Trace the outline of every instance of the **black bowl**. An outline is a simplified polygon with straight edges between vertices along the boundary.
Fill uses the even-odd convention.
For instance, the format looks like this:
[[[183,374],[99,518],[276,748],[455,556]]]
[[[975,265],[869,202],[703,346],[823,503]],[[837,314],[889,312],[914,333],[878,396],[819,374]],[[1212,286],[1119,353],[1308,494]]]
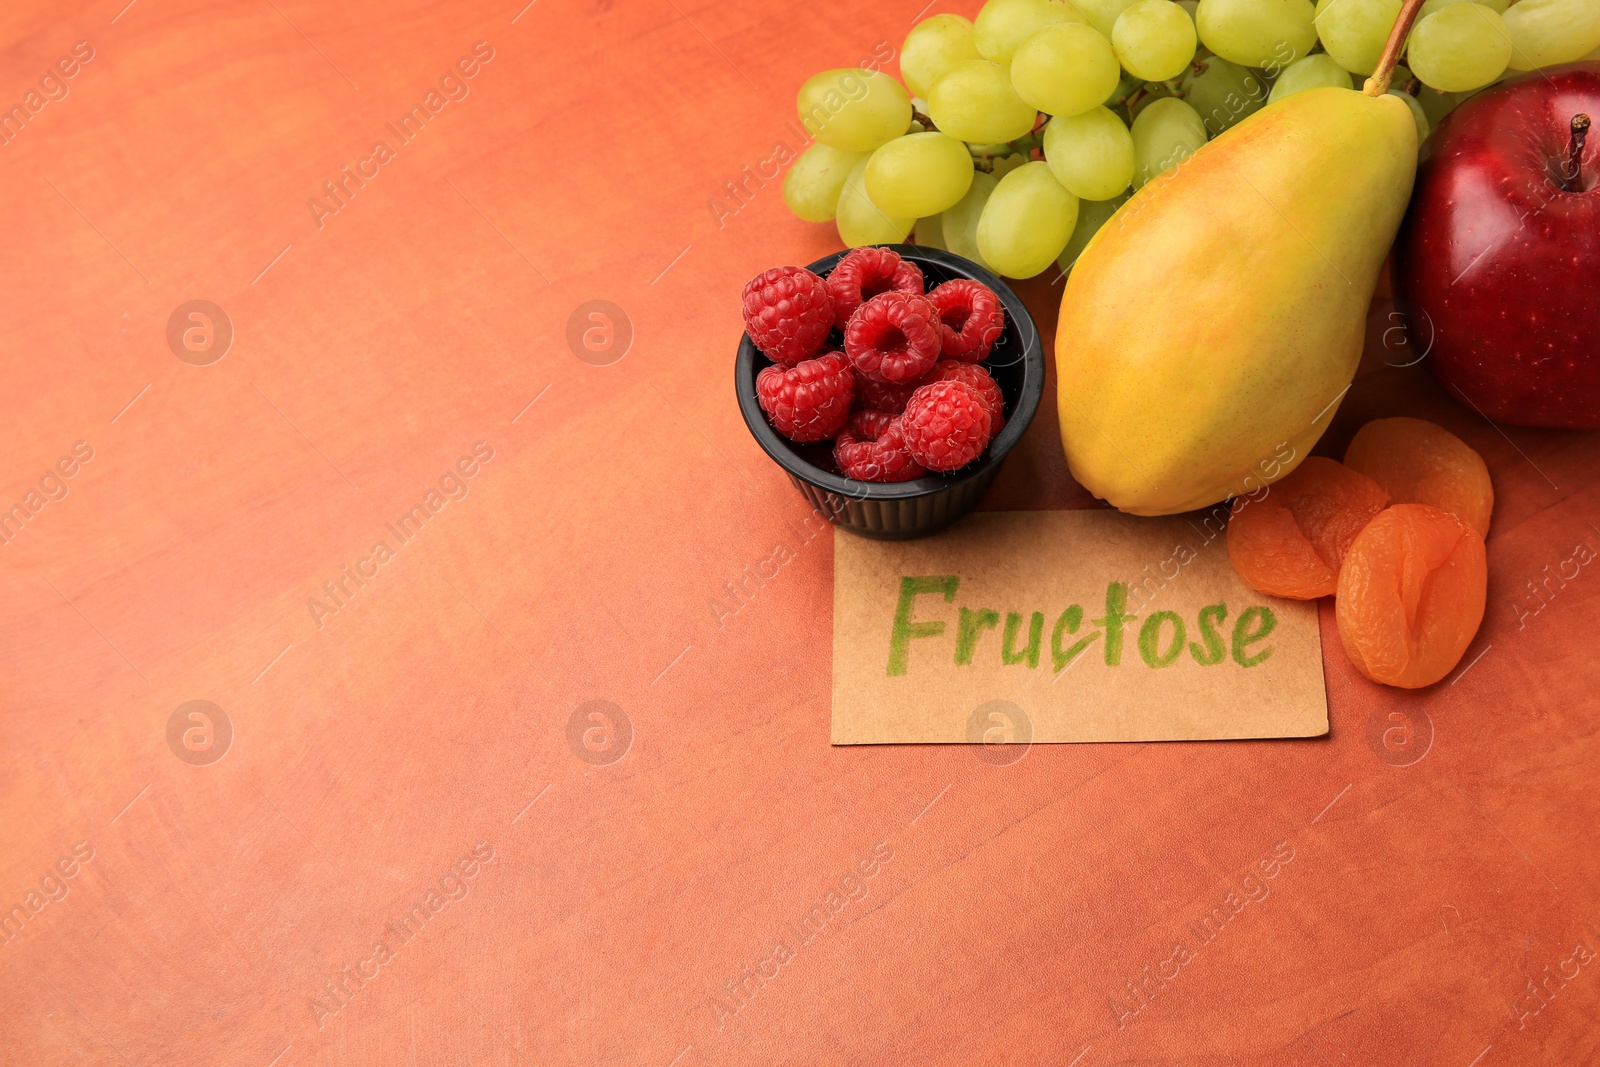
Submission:
[[[1005,331],[984,364],[1004,394],[1005,427],[976,460],[959,470],[896,483],[863,482],[839,475],[831,457],[832,443],[795,444],[775,431],[758,405],[755,376],[773,362],[760,353],[747,334],[741,340],[736,362],[736,387],[741,410],[750,431],[764,451],[780,466],[819,515],[835,525],[869,537],[884,539],[908,539],[932,533],[968,513],[991,485],[1006,455],[1023,435],[1036,412],[1044,390],[1045,366],[1036,324],[1019,297],[996,276],[971,261],[947,251],[911,245],[885,245],[919,266],[930,289],[953,278],[973,279],[991,288],[1002,302],[1006,318]],[[825,277],[845,254],[841,251],[810,264],[808,269]]]

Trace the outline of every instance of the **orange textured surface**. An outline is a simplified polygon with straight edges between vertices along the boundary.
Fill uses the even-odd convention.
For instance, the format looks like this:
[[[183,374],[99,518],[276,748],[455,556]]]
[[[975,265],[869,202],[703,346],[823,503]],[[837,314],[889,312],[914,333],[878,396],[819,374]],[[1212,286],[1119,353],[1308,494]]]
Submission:
[[[1459,671],[1419,694],[1380,690],[1353,672],[1322,606],[1332,736],[1312,742],[1037,747],[999,767],[963,747],[829,747],[831,535],[807,536],[801,499],[745,433],[730,383],[740,286],[759,269],[831,251],[833,232],[790,219],[772,176],[775,146],[797,149],[791,94],[806,75],[896,47],[922,4],[635,2],[99,0],[74,8],[23,2],[0,14],[0,103],[22,105],[47,71],[74,68],[0,151],[7,216],[3,505],[40,503],[0,551],[0,901],[15,927],[0,950],[0,1061],[23,1064],[975,1064],[1578,1064],[1600,1057],[1600,805],[1595,652],[1600,439],[1495,427],[1443,394],[1397,343],[1384,301],[1374,307],[1368,364],[1320,452],[1337,457],[1364,419],[1406,413],[1440,422],[1484,455],[1496,483],[1487,616]],[[1049,388],[1044,409],[987,502],[992,508],[1087,506],[1064,472]],[[201,367],[175,358],[165,335],[175,308],[199,298],[222,307],[236,334],[224,358]],[[578,359],[567,340],[569,318],[592,300],[613,301],[632,323],[631,347],[609,366]],[[481,41],[493,54],[458,81],[407,143],[388,131]],[[202,766],[205,739],[181,706],[200,699],[219,707],[233,733],[225,757]],[[1020,287],[1050,334],[1059,290],[1044,278]],[[336,212],[307,207],[334,180],[353,193]],[[584,748],[589,700],[614,704],[609,737],[597,720]],[[408,541],[388,531],[419,504],[429,517]],[[795,933],[821,904],[822,933]]]

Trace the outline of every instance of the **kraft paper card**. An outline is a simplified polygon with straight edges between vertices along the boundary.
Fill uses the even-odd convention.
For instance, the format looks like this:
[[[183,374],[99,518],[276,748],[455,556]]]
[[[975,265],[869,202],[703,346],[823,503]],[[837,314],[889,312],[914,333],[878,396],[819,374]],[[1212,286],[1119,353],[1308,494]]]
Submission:
[[[1104,510],[974,513],[933,538],[887,543],[840,533],[835,540],[832,740],[833,744],[1090,742],[1321,736],[1329,730],[1316,605],[1261,596],[1242,583],[1229,563],[1223,527],[1211,516],[1139,518]]]

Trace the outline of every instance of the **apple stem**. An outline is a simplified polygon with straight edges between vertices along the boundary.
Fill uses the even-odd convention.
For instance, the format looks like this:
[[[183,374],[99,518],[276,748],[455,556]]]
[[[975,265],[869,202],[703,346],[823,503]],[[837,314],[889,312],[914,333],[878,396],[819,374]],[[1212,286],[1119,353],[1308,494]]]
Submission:
[[[1581,158],[1585,147],[1586,137],[1591,125],[1591,118],[1585,113],[1578,113],[1573,116],[1570,123],[1570,131],[1571,135],[1566,166],[1563,176],[1562,186],[1565,191],[1572,191],[1576,189],[1581,170]]]
[[[1391,30],[1382,53],[1373,73],[1365,82],[1362,92],[1373,97],[1382,97],[1388,92],[1395,68],[1411,28],[1423,4],[1423,0],[1405,0]]]

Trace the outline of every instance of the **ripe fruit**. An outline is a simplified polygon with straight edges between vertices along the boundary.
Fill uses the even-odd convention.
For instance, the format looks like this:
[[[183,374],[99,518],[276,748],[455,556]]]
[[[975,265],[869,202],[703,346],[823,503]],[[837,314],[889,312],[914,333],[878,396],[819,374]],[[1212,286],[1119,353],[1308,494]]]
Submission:
[[[1029,278],[1040,273],[1055,261],[1071,236],[1078,214],[1078,199],[1059,184],[1044,161],[1033,161],[1023,165],[1002,178],[985,205],[976,233],[978,247],[987,263],[1000,273],[1013,278]]]
[[[1317,87],[1326,87],[1352,88],[1352,76],[1325,53],[1318,53],[1296,61],[1282,72],[1270,91],[1269,102],[1275,102],[1294,93]]]
[[[1547,67],[1578,60],[1600,46],[1600,7],[1591,0],[1521,0],[1504,12],[1504,22],[1513,46],[1510,65],[1513,70],[1528,70]]]
[[[797,108],[802,122],[817,141],[845,151],[869,152],[891,139],[906,132],[911,119],[912,110],[906,90],[898,81],[883,73],[855,68],[845,68],[821,72],[804,83],[797,94]]]
[[[999,64],[1011,63],[1019,46],[1032,35],[1048,26],[1085,21],[1083,15],[1071,5],[1050,0],[989,0],[980,11],[974,23],[976,48],[984,58]]]
[[[783,194],[786,204],[795,215],[809,222],[825,222],[834,219],[843,187],[852,170],[867,157],[864,153],[845,151],[817,142],[800,154],[785,176]]]
[[[1012,84],[1019,97],[1031,106],[1051,115],[1071,117],[1103,104],[1117,89],[1121,74],[1118,57],[1107,39],[1091,27],[1079,22],[1048,27],[1032,35],[1018,48],[1010,69]]]
[[[832,351],[789,367],[777,364],[766,367],[756,377],[757,402],[777,431],[797,443],[831,439],[844,425],[849,415],[854,379],[849,361],[843,352]]]
[[[857,371],[871,379],[891,383],[908,383],[920,378],[932,368],[939,355],[941,330],[938,313],[926,296],[895,291],[875,295],[852,314],[845,329],[845,350]]]
[[[1317,40],[1317,29],[1313,21],[1315,12],[1310,0],[1200,0],[1196,19],[1200,38],[1210,50],[1232,62],[1247,67],[1274,67],[1280,69],[1309,52]]]
[[[843,328],[855,311],[867,300],[883,292],[894,291],[915,294],[924,293],[924,279],[920,269],[915,263],[904,259],[891,249],[866,247],[850,252],[841,258],[825,281],[835,311],[835,324]]]
[[[1004,397],[998,385],[983,367],[957,360],[942,360],[921,380],[920,385],[928,385],[942,381],[958,381],[968,386],[982,399],[990,414],[991,422],[990,430],[991,436],[997,436],[1004,425]]]
[[[1475,90],[1491,83],[1503,73],[1512,55],[1513,43],[1501,15],[1476,3],[1460,3],[1434,12],[1419,20],[1408,43],[1408,63],[1416,77],[1436,90],[1454,92]]]
[[[1407,15],[1395,26],[1383,72],[1361,91],[1325,87],[1298,93],[1256,113],[1195,152],[1176,173],[1145,185],[1118,213],[1118,225],[1103,230],[1081,255],[1067,281],[1056,338],[1061,436],[1071,472],[1082,485],[1118,508],[1138,514],[1169,514],[1202,507],[1248,490],[1261,465],[1286,445],[1302,457],[1318,439],[1352,378],[1363,347],[1367,307],[1411,191],[1417,130],[1406,106],[1386,93],[1395,58],[1421,0],[1407,0]]]
[[[1131,132],[1135,166],[1133,180],[1135,187],[1141,187],[1161,173],[1176,166],[1206,144],[1206,126],[1200,115],[1189,104],[1175,98],[1158,99],[1144,109],[1134,121]]]
[[[1016,93],[1008,69],[987,60],[971,60],[952,65],[935,82],[928,98],[928,115],[941,131],[968,142],[1003,143],[1022,136],[1031,130],[1036,118],[1036,110]]]
[[[1394,686],[1418,688],[1441,680],[1456,666],[1481,624],[1486,598],[1487,566],[1483,540],[1474,529],[1444,511],[1422,504],[1396,504],[1371,521],[1357,537],[1345,559],[1338,580],[1336,618],[1342,642],[1355,668],[1369,679]]]
[[[1419,170],[1416,193],[1394,252],[1396,293],[1420,312],[1412,316],[1413,336],[1434,336],[1427,362],[1450,389],[1488,418],[1524,425],[1576,428],[1600,428],[1600,350],[1596,341],[1593,288],[1583,267],[1600,261],[1600,153],[1588,128],[1588,118],[1600,118],[1600,66],[1581,64],[1516,79],[1480,93],[1448,115],[1434,135]]]
[[[1390,503],[1385,490],[1370,478],[1332,460],[1315,456],[1307,458],[1295,471],[1269,487],[1262,498],[1244,501],[1229,520],[1227,535],[1230,560],[1245,582],[1264,594],[1297,599],[1310,599],[1334,593],[1341,564],[1358,532]]]
[[[848,478],[876,482],[900,482],[927,475],[927,470],[915,461],[906,450],[901,427],[898,420],[893,420],[870,436],[859,436],[853,429],[840,432],[836,439],[833,454],[840,471]],[[852,428],[856,420],[851,418]]]
[[[890,215],[872,201],[864,188],[864,175],[870,157],[863,155],[847,177],[836,204],[836,223],[839,235],[844,244],[852,248],[868,245],[901,243],[910,232],[916,218]]]
[[[987,357],[993,345],[1003,335],[1005,319],[999,300],[995,293],[982,283],[967,279],[952,279],[935,288],[928,296],[939,315],[941,342],[940,350],[941,358],[980,364]]]
[[[959,15],[942,13],[919,22],[907,35],[902,47],[899,61],[903,80],[912,94],[925,99],[938,76],[956,62],[982,58],[975,44],[973,23]]]
[[[1120,13],[1113,27],[1112,42],[1121,65],[1136,78],[1146,81],[1164,81],[1181,75],[1194,57],[1197,40],[1195,25],[1186,11],[1171,0],[1136,0]]]
[[[821,278],[804,268],[785,266],[770,269],[750,281],[743,290],[742,310],[747,331],[758,349],[777,363],[793,364],[814,355],[833,327],[834,315],[833,303]]]
[[[1095,107],[1079,115],[1054,117],[1046,127],[1043,140],[1046,160],[1058,182],[1071,193],[1085,200],[1108,200],[1124,192],[1132,181],[1135,170],[1135,143],[1127,125],[1114,113],[1103,107]]]
[[[992,437],[992,422],[988,406],[980,395],[965,384],[957,381],[942,381],[920,387],[912,397],[900,419],[908,451],[914,460],[933,471],[953,471],[965,466],[980,455]]]
[[[1386,491],[1390,502],[1428,504],[1452,514],[1487,538],[1494,498],[1490,475],[1480,454],[1447,430],[1425,420],[1398,417],[1369,421],[1355,436],[1345,453],[1344,465],[1371,478]]]
[[[899,137],[882,145],[872,153],[864,173],[864,187],[872,202],[891,214],[919,218],[938,214],[960,201],[970,186],[974,172],[972,158],[961,141],[942,132],[921,132]]]

